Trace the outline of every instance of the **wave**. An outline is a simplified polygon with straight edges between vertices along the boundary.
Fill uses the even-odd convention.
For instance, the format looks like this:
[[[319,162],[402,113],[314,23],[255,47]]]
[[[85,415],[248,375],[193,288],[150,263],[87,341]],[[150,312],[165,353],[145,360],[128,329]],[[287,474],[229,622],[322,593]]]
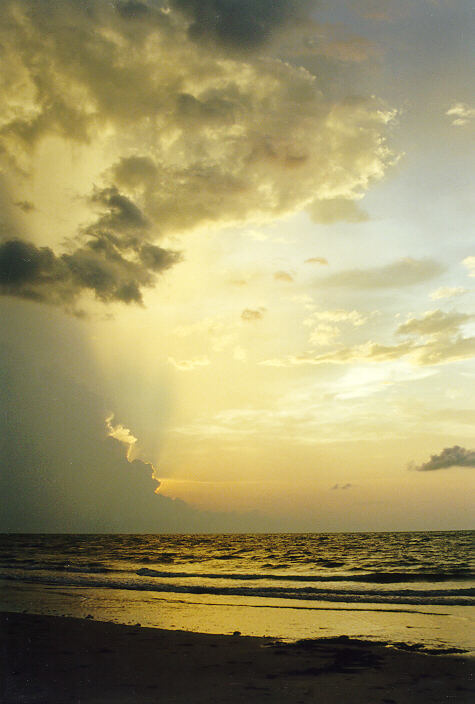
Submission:
[[[329,590],[310,587],[264,586],[260,587],[242,586],[187,585],[137,580],[137,577],[123,578],[99,579],[93,576],[68,574],[44,575],[0,574],[0,577],[7,580],[20,581],[31,583],[69,587],[102,588],[169,593],[205,595],[259,597],[263,598],[348,603],[374,603],[453,606],[466,606],[474,604],[475,589],[423,590],[410,589],[386,591],[349,589]]]
[[[378,572],[363,574],[308,575],[264,573],[224,573],[160,571],[147,568],[142,568],[136,571],[136,575],[160,578],[185,578],[218,579],[253,581],[263,580],[270,581],[305,582],[351,582],[383,584],[418,582],[435,582],[472,580],[475,576],[472,572],[466,571],[438,572],[406,572],[402,573]]]

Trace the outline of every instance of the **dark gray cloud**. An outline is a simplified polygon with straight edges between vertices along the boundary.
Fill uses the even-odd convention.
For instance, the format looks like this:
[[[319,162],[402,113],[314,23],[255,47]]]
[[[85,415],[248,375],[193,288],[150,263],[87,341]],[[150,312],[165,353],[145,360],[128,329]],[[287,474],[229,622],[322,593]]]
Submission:
[[[384,266],[365,269],[351,269],[332,274],[318,281],[320,286],[344,287],[360,289],[393,288],[415,285],[434,278],[442,273],[445,268],[442,264],[430,259],[419,259],[406,258]]]
[[[307,0],[171,0],[170,5],[184,13],[190,19],[189,35],[192,39],[200,41],[208,41],[213,40],[227,48],[243,49],[247,50],[255,48],[268,41],[274,32],[290,22],[295,23],[305,9],[311,7],[312,3]]]
[[[142,303],[142,290],[155,284],[155,274],[163,272],[182,259],[179,253],[146,243],[141,245],[137,252],[138,258],[131,260],[123,256],[118,246],[106,237],[92,239],[69,254],[56,255],[49,247],[37,247],[33,244],[17,239],[8,240],[0,244],[0,295],[13,296],[39,302],[64,306],[70,309],[81,293],[89,290],[102,302],[120,301],[126,303]]]
[[[453,467],[475,467],[475,450],[469,450],[457,445],[452,447],[443,449],[439,455],[431,455],[430,460],[418,466],[411,464],[409,468],[419,471],[433,471]]]
[[[141,304],[143,300],[143,289],[154,286],[157,275],[177,264],[182,258],[179,252],[160,247],[149,242],[151,226],[141,209],[114,185],[101,189],[95,189],[90,199],[92,205],[100,211],[95,220],[80,231],[75,241],[76,247],[58,255],[50,247],[38,247],[17,237],[11,237],[0,243],[0,295],[13,296],[39,302],[60,305],[72,311],[80,294],[89,290],[101,302],[116,301]]]

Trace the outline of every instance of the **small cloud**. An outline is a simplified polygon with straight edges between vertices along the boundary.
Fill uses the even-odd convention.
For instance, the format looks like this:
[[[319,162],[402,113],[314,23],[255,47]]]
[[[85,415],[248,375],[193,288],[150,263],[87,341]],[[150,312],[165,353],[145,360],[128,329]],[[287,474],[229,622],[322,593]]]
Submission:
[[[34,211],[36,209],[35,205],[31,202],[27,200],[21,200],[14,202],[14,205],[24,212],[27,213]]]
[[[132,435],[130,430],[121,424],[113,425],[112,422],[114,418],[114,414],[110,414],[105,420],[108,436],[113,438],[127,446],[127,453],[126,455],[129,462],[133,460],[133,447],[138,441],[136,437]]]
[[[430,295],[431,300],[435,300],[460,296],[468,292],[468,289],[460,287],[441,287],[434,291]]]
[[[337,483],[330,489],[333,490],[346,490],[352,488],[353,488],[354,485],[350,483],[341,484]]]
[[[430,460],[422,464],[417,466],[411,463],[408,468],[417,471],[432,471],[454,467],[475,467],[475,450],[468,450],[460,446],[456,445],[455,446],[443,449],[439,455],[431,455]]]
[[[475,256],[468,256],[463,260],[463,264],[469,271],[469,276],[471,277],[475,277]]]
[[[209,358],[205,356],[195,358],[182,360],[177,360],[173,357],[169,357],[168,360],[175,368],[181,371],[192,371],[197,368],[207,366],[210,364]]]
[[[287,272],[283,271],[279,271],[274,274],[274,279],[276,280],[285,282],[290,283],[294,281],[294,280],[291,274]]]
[[[328,265],[328,261],[326,258],[322,257],[312,257],[306,260],[305,259],[305,263],[313,263],[323,265]]]
[[[242,311],[241,316],[241,320],[248,322],[254,322],[262,319],[265,312],[265,308],[253,309],[249,309],[247,308]]]
[[[454,104],[446,111],[446,115],[452,119],[452,126],[460,127],[469,124],[475,116],[475,109],[464,103],[459,102]]]

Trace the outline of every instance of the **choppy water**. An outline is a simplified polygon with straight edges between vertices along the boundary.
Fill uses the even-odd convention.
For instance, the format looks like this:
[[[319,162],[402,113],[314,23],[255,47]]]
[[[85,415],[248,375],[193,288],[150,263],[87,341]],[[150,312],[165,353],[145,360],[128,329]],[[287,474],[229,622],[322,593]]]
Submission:
[[[34,610],[51,601],[51,593],[67,595],[69,601],[76,595],[101,595],[103,607],[120,602],[129,616],[136,609],[142,620],[147,620],[147,603],[162,604],[161,614],[168,612],[164,604],[174,605],[173,615],[179,626],[190,627],[177,616],[176,604],[182,604],[182,612],[194,605],[194,614],[206,605],[214,608],[214,622],[228,607],[280,609],[348,610],[435,615],[463,613],[460,608],[475,604],[474,574],[472,556],[473,532],[419,532],[415,533],[382,533],[243,535],[0,535],[0,574],[3,595],[23,594],[36,603],[26,605]],[[194,630],[210,630],[199,623]],[[289,619],[289,636],[293,634],[291,623],[296,619]]]

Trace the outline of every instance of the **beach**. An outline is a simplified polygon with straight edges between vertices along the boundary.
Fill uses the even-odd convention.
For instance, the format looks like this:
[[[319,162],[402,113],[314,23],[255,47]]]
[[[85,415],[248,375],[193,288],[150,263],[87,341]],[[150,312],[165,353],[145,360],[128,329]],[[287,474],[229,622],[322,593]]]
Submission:
[[[434,704],[452,702],[463,704],[473,701],[471,682],[474,660],[461,653],[433,653],[413,645],[377,643],[346,637],[302,640],[290,644],[271,639],[242,636],[238,633],[227,635],[202,634],[96,621],[90,618],[81,619],[5,612],[0,615],[1,649],[1,700],[3,704],[88,704],[169,702],[199,704],[211,701],[230,703],[245,702],[305,703],[310,702],[351,704]]]

